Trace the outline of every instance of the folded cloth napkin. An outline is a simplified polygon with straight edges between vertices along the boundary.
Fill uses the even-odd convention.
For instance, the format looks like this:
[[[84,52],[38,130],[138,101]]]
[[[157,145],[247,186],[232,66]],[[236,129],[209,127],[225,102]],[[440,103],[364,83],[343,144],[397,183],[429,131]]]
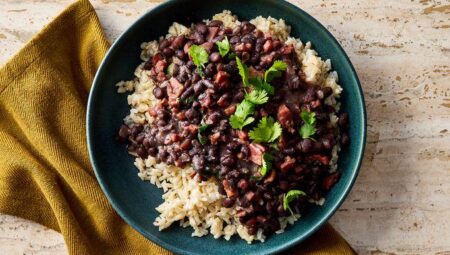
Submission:
[[[90,164],[87,150],[85,134],[85,123],[86,105],[89,89],[95,73],[109,46],[93,8],[87,0],[81,0],[71,5],[32,40],[0,70],[0,212],[21,217],[37,222],[62,233],[64,237],[70,254],[173,254],[168,251],[152,243],[129,226],[115,213],[98,185]],[[345,241],[330,225],[326,225],[309,239],[293,249],[287,254],[353,254],[352,250]]]

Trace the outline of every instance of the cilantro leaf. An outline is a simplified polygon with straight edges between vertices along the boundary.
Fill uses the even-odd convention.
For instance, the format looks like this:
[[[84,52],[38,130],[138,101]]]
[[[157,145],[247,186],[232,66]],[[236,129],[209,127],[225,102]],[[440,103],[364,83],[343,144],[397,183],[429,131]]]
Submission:
[[[281,125],[277,122],[276,123],[272,117],[263,117],[258,124],[258,126],[250,131],[249,134],[250,139],[258,143],[261,142],[269,142],[269,143],[274,141],[281,135],[282,131]]]
[[[194,102],[194,100],[195,102],[197,98],[195,96],[191,96],[184,99],[177,98],[179,99],[177,99],[179,103],[183,104],[184,105],[188,105]]]
[[[264,81],[270,83],[274,78],[281,77],[283,70],[284,72],[287,68],[287,64],[282,61],[278,60],[276,60],[270,68],[265,72],[264,77]]]
[[[267,173],[267,172],[271,170],[272,166],[272,162],[274,158],[275,157],[271,154],[266,152],[262,156],[262,168],[260,169],[260,173],[263,178]]]
[[[230,124],[234,129],[238,129],[242,130],[243,127],[250,124],[254,121],[254,117],[240,118],[235,115],[232,115],[230,118]]]
[[[254,104],[258,105],[266,103],[268,100],[269,99],[266,91],[265,90],[253,89],[251,92],[245,95],[245,99],[249,101]]]
[[[288,210],[287,209],[290,211],[292,215],[294,214],[292,210],[289,205],[289,203],[293,201],[299,197],[300,195],[305,196],[306,196],[306,193],[300,190],[290,190],[288,193],[284,194],[283,201],[283,206],[284,210]]]
[[[262,78],[258,77],[253,77],[249,79],[249,82],[257,89],[266,91],[268,95],[274,95],[274,87],[270,84],[264,81]]]
[[[192,60],[196,66],[199,72],[202,73],[202,69],[208,61],[209,56],[206,50],[202,46],[196,45],[192,45],[189,49],[188,53]]]
[[[198,129],[199,132],[203,132],[207,130],[208,129],[210,125],[208,124],[202,124]]]
[[[173,71],[174,63],[172,63],[167,67],[166,72],[167,75],[172,75]]]
[[[314,112],[310,112],[303,110],[300,114],[300,116],[304,123],[301,127],[299,131],[299,132],[303,139],[305,139],[309,138],[313,135],[314,135],[316,131],[315,124],[316,121],[315,114]]]
[[[202,125],[198,128],[198,132],[197,137],[201,145],[202,143],[202,145],[206,144],[207,140],[207,139],[203,134],[202,136],[202,132],[206,131],[209,127],[210,125],[208,124],[204,124]]]
[[[238,129],[242,130],[243,127],[253,122],[255,118],[251,117],[248,117],[248,115],[252,114],[254,110],[254,104],[253,104],[249,101],[245,99],[237,106],[235,113],[230,117],[230,124],[234,129]]]
[[[225,57],[228,53],[230,50],[230,44],[227,37],[226,37],[221,41],[217,41],[216,44],[218,46],[219,52],[222,57]]]
[[[250,84],[248,78],[249,80],[249,72],[248,68],[245,64],[241,62],[240,58],[236,56],[236,61],[240,76],[241,76],[243,83],[244,87],[248,87]]]

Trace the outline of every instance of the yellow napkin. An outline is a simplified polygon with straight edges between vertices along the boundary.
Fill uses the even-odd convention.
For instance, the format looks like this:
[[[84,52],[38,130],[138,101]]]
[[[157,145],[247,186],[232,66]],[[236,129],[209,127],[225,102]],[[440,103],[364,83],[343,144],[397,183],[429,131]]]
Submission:
[[[32,40],[0,70],[0,212],[17,216],[37,222],[62,233],[64,237],[70,254],[172,254],[162,248],[150,242],[121,220],[111,207],[96,180],[89,161],[85,135],[85,118],[87,97],[94,74],[109,46],[93,8],[87,0],[81,0],[71,5]],[[353,254],[351,249],[341,236],[327,225],[308,240],[288,253],[293,254]]]

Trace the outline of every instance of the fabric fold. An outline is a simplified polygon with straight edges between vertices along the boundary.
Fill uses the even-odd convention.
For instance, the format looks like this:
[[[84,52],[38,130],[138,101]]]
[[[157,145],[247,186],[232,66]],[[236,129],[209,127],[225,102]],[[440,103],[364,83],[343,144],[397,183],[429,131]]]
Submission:
[[[85,119],[87,98],[94,75],[109,46],[94,9],[87,0],[80,0],[70,6],[38,34],[4,66],[0,70],[0,212],[35,221],[62,233],[70,254],[173,254],[149,241],[125,223],[113,210],[97,183],[90,164],[87,150],[85,134]],[[353,254],[351,249],[342,237],[327,224],[317,233],[297,247],[291,250],[286,254]]]

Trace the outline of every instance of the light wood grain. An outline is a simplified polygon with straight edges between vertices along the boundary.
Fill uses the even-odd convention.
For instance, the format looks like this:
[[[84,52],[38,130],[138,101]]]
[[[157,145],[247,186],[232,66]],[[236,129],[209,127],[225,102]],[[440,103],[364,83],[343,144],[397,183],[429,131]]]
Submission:
[[[296,0],[291,2],[302,8],[315,17],[333,33],[348,53],[360,77],[365,94],[368,113],[368,139],[366,153],[359,177],[347,200],[330,221],[361,254],[450,254],[450,34],[450,1],[408,0],[362,0],[318,1]],[[4,63],[28,40],[72,1],[65,0],[43,1],[24,0],[3,0],[0,9],[0,63]],[[15,254],[66,254],[63,238],[57,233],[31,222],[4,214],[0,219],[0,253]],[[113,40],[140,15],[161,1],[105,0],[93,2],[108,37]]]

